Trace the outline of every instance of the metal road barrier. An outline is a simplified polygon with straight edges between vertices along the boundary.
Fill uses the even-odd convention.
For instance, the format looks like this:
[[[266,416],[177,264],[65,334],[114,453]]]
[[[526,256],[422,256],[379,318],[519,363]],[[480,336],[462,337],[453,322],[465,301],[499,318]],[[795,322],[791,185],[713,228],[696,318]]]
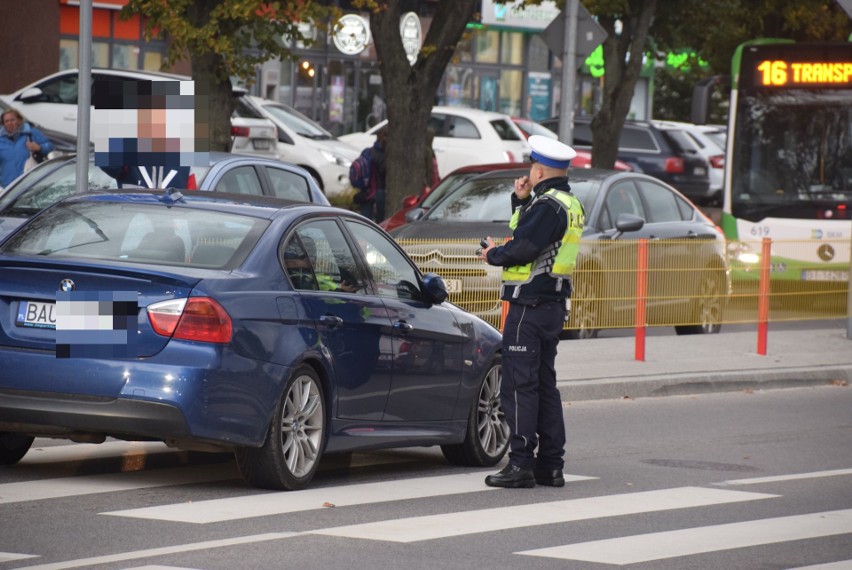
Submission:
[[[762,242],[721,242],[696,238],[685,240],[626,240],[583,242],[573,280],[574,284],[570,318],[565,325],[566,335],[581,338],[593,336],[601,329],[643,326],[674,326],[679,333],[709,332],[726,323],[743,323],[844,318],[851,313],[848,305],[850,246],[848,240],[814,240]],[[447,285],[451,302],[483,318],[498,328],[502,325],[503,304],[500,299],[500,268],[487,265],[476,257],[478,239],[428,240],[405,239],[398,242],[423,272],[433,272],[442,276]],[[762,268],[766,287],[761,288]],[[826,261],[828,251],[832,252],[830,263]]]

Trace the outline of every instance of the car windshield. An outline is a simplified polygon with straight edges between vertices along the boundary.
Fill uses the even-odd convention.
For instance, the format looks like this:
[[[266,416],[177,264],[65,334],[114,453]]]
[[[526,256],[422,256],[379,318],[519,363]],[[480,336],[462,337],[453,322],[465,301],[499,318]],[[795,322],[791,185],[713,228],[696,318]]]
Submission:
[[[478,174],[478,173],[471,172],[469,173],[449,174],[443,179],[439,183],[427,196],[422,202],[421,207],[426,208],[431,208],[456,187]]]
[[[48,163],[32,170],[8,187],[0,197],[0,211],[4,216],[21,217],[30,217],[45,208],[77,192],[76,183],[76,161],[70,161],[58,167],[54,164]],[[101,168],[90,165],[88,172],[88,190],[106,190],[118,188],[116,180],[104,172]],[[210,166],[193,166],[190,171],[195,177],[198,188],[209,170]]]
[[[332,134],[327,131],[307,117],[292,108],[288,108],[282,105],[266,104],[264,109],[298,134],[302,136],[316,140],[328,140],[334,138]]]
[[[432,208],[424,218],[432,221],[455,222],[508,222],[511,215],[511,194],[514,190],[514,178],[480,178],[468,181],[451,192],[448,197]],[[575,180],[569,180],[573,194],[580,200],[588,214],[600,184],[600,180],[579,178]]]
[[[236,267],[252,248],[268,224],[267,220],[225,212],[150,204],[88,200],[58,204],[33,219],[0,247],[0,253],[106,261],[171,265],[220,269]]]

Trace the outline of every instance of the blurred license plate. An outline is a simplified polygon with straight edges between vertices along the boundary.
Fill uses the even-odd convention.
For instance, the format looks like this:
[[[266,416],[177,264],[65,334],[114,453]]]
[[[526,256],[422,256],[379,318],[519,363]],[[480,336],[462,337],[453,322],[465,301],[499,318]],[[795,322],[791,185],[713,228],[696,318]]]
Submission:
[[[443,278],[444,282],[445,282],[448,293],[462,293],[462,279],[451,279]]]
[[[271,147],[271,139],[252,139],[253,147],[257,150],[269,150]]]
[[[811,281],[848,281],[849,275],[847,271],[837,270],[802,270],[802,280]]]
[[[700,176],[704,176],[707,172],[705,168],[701,167],[696,167],[694,170],[694,174]]]
[[[50,303],[27,301],[20,301],[16,318],[16,325],[23,327],[56,329],[55,303]]]

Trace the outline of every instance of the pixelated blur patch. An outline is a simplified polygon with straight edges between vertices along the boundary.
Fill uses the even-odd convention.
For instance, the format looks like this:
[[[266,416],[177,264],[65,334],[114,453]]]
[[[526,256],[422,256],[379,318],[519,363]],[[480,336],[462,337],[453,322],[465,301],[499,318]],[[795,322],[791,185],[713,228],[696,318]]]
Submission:
[[[96,358],[135,357],[137,353],[136,339],[138,330],[138,293],[134,291],[73,291],[67,292],[57,291],[56,314],[56,358]]]

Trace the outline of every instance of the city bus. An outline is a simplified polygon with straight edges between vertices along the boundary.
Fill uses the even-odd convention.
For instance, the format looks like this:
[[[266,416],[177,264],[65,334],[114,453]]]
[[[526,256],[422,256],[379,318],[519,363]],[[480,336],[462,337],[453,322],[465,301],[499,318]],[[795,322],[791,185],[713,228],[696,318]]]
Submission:
[[[777,282],[837,285],[848,283],[852,234],[852,43],[808,44],[776,39],[762,39],[748,42],[738,47],[733,58],[725,170],[724,199],[720,224],[731,245],[729,249],[733,279],[740,282],[758,279],[763,237],[771,239],[770,275],[774,288]],[[700,111],[692,119],[703,123]]]

